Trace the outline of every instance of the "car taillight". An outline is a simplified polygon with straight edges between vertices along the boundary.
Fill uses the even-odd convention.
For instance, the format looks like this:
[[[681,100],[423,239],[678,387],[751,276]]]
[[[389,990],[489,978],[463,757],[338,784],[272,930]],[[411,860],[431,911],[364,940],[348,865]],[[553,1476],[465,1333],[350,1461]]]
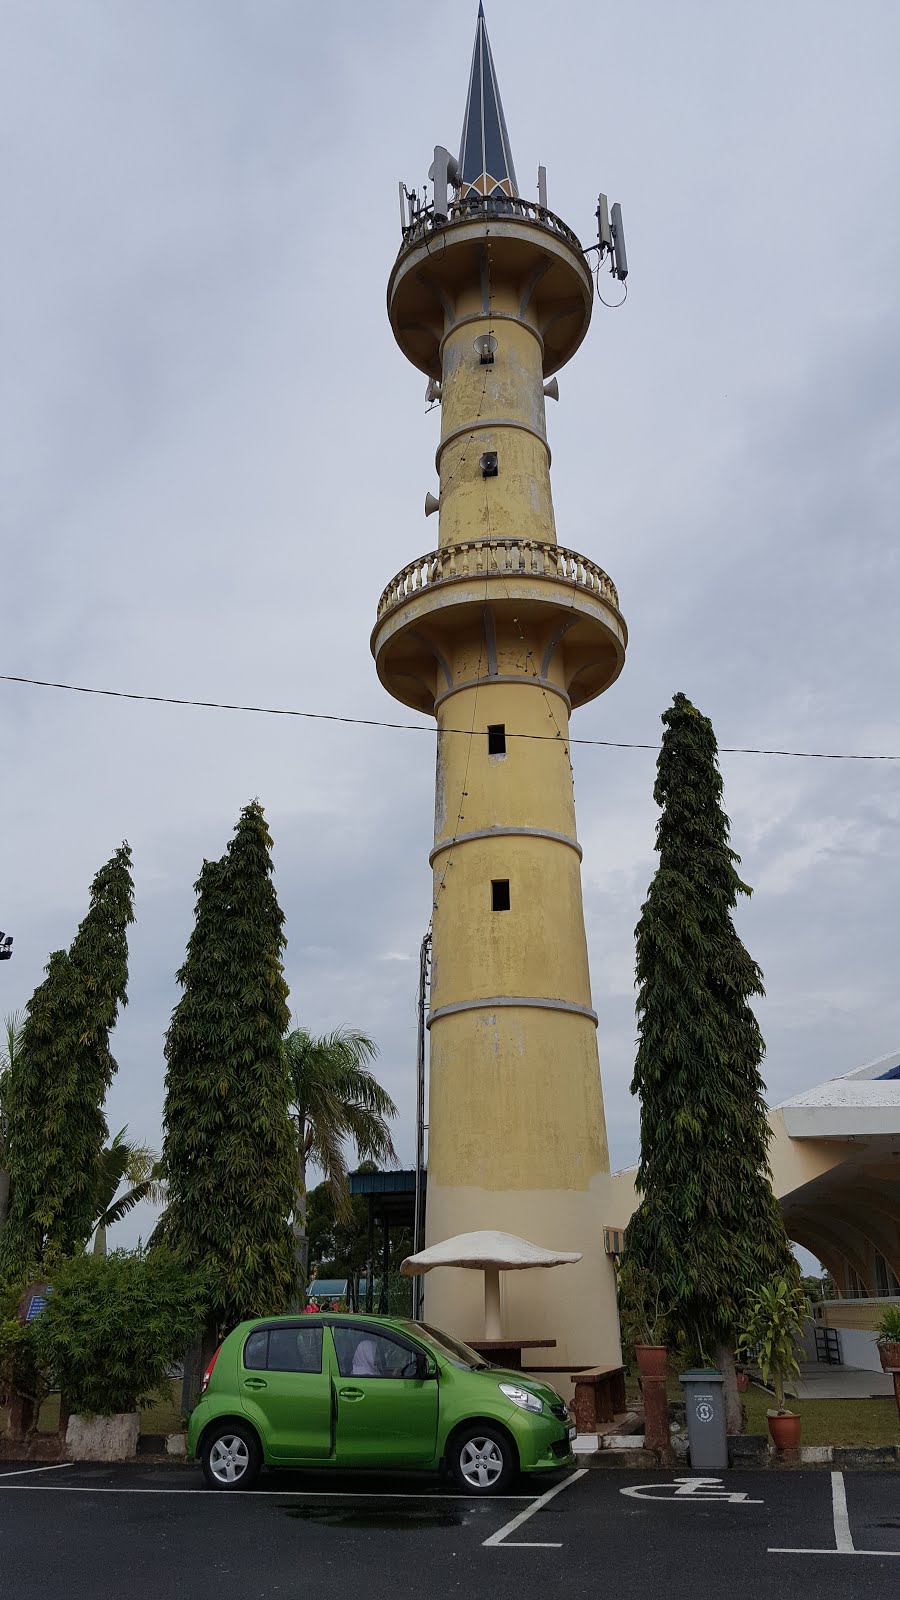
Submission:
[[[202,1378],[200,1390],[201,1397],[205,1393],[209,1385],[210,1379],[221,1349],[221,1344],[216,1350],[205,1371]]]

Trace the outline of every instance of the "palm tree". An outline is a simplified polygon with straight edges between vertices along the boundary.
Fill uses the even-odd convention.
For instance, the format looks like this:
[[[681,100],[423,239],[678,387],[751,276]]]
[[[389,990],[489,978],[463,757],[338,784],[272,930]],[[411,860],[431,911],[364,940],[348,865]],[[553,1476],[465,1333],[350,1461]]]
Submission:
[[[337,1219],[348,1222],[351,1214],[346,1146],[352,1143],[359,1161],[398,1162],[387,1119],[397,1116],[397,1106],[373,1076],[368,1065],[378,1054],[377,1046],[365,1033],[342,1028],[316,1038],[300,1027],[286,1035],[285,1048],[292,1089],[292,1113],[296,1122],[298,1162],[293,1228],[304,1277],[308,1270],[306,1165],[311,1161],[321,1169],[330,1188]]]
[[[127,1128],[122,1128],[103,1149],[97,1159],[93,1237],[93,1254],[106,1255],[106,1230],[120,1220],[140,1201],[148,1198],[155,1204],[162,1204],[165,1197],[165,1186],[160,1177],[159,1157],[149,1146],[130,1143],[126,1138]],[[127,1185],[123,1193],[118,1193],[123,1182]]]
[[[9,1200],[9,1174],[7,1169],[5,1152],[6,1122],[3,1105],[3,1085],[6,1074],[13,1066],[22,1041],[22,1017],[19,1011],[6,1016],[4,1027],[5,1035],[5,1043],[0,1049],[0,1233],[2,1233],[7,1216]]]

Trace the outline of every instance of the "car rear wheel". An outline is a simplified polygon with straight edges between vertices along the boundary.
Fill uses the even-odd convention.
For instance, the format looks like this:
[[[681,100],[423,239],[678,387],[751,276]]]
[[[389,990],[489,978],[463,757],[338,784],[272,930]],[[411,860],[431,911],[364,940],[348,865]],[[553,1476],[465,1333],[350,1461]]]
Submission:
[[[204,1436],[200,1452],[202,1469],[207,1484],[211,1489],[234,1490],[249,1488],[258,1477],[262,1463],[262,1454],[258,1440],[252,1429],[239,1423],[224,1422],[209,1428]]]
[[[472,1425],[458,1431],[453,1439],[448,1453],[450,1469],[457,1484],[466,1494],[487,1495],[501,1493],[509,1486],[518,1465],[515,1450],[510,1438],[499,1430],[485,1425]]]

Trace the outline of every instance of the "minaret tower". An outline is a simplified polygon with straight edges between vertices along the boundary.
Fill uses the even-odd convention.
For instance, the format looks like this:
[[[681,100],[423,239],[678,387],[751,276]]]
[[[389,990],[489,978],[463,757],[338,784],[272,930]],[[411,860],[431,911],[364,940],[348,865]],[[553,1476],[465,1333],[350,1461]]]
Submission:
[[[371,643],[380,680],[397,700],[437,718],[437,742],[430,1029],[429,1135],[426,1243],[475,1229],[500,1229],[552,1248],[584,1253],[578,1266],[504,1274],[503,1334],[557,1340],[556,1349],[532,1353],[539,1365],[576,1368],[619,1358],[613,1267],[604,1250],[604,1223],[615,1223],[586,945],[568,734],[570,711],[607,690],[625,662],[626,630],[613,583],[595,561],[558,543],[551,495],[545,397],[558,392],[552,378],[574,355],[589,328],[593,295],[592,269],[574,232],[547,208],[543,170],[536,202],[520,197],[483,12],[480,7],[459,163],[440,147],[435,151],[433,206],[401,191],[403,237],[386,295],[391,324],[402,353],[429,378],[429,397],[440,400],[439,493],[426,501],[426,514],[439,509],[437,547],[406,566],[382,593]],[[482,1274],[442,1268],[426,1280],[427,1319],[463,1337],[480,1334],[484,1318]]]

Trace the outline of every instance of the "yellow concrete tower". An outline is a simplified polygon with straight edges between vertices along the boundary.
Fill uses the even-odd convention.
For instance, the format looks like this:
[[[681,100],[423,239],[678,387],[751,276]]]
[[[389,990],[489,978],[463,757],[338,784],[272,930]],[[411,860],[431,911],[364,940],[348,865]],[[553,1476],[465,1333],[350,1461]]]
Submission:
[[[541,1365],[576,1368],[619,1358],[612,1263],[604,1252],[603,1225],[609,1222],[609,1166],[586,944],[568,736],[570,710],[603,693],[622,669],[627,635],[614,584],[596,562],[559,544],[555,527],[545,410],[550,378],[574,355],[589,327],[593,294],[592,271],[576,235],[546,207],[542,172],[539,203],[520,198],[481,8],[459,162],[440,147],[435,151],[433,207],[407,195],[402,242],[388,285],[389,318],[400,349],[427,377],[441,408],[438,547],[404,567],[382,593],[371,643],[381,681],[399,702],[435,715],[438,729],[435,818],[426,1243],[476,1229],[500,1229],[552,1248],[584,1253],[576,1267],[504,1274],[503,1334],[557,1340],[556,1350],[533,1355]],[[427,1319],[464,1337],[481,1333],[484,1315],[482,1274],[444,1268],[428,1277]]]

